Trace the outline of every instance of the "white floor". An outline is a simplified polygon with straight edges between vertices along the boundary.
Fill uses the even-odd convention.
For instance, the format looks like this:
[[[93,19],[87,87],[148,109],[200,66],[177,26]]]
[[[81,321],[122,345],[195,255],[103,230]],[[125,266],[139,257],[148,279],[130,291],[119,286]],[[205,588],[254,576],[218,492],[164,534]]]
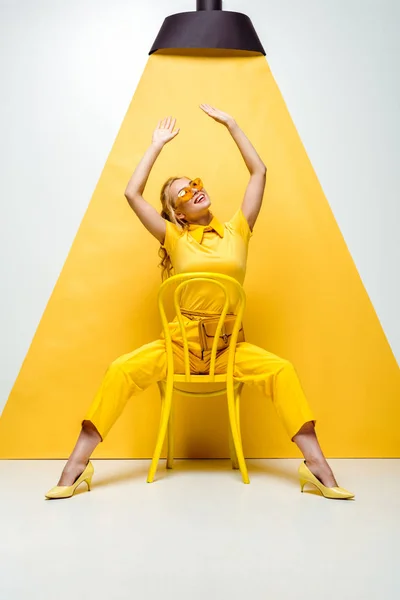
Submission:
[[[71,500],[44,500],[44,493],[57,482],[64,461],[0,461],[0,600],[68,599],[159,600],[284,600],[288,599],[361,600],[399,600],[400,593],[400,459],[329,459],[339,484],[356,493],[355,501],[326,500],[312,487],[302,494],[297,479],[298,459],[247,460],[251,484],[243,485],[238,471],[231,470],[229,460],[177,460],[173,471],[165,471],[165,460],[160,462],[156,482],[146,484],[149,460],[94,460],[95,473],[90,494],[83,483]]]

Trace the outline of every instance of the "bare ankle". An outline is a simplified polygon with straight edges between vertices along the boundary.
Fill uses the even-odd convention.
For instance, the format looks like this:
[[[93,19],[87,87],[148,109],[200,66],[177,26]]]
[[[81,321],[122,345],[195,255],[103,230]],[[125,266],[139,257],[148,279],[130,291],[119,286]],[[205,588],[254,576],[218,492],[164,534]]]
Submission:
[[[72,485],[76,479],[84,470],[86,466],[88,461],[83,461],[70,458],[65,465],[58,483],[59,486]]]
[[[327,462],[325,458],[320,456],[310,456],[305,459],[306,464],[309,466],[315,466],[322,467],[327,465]]]

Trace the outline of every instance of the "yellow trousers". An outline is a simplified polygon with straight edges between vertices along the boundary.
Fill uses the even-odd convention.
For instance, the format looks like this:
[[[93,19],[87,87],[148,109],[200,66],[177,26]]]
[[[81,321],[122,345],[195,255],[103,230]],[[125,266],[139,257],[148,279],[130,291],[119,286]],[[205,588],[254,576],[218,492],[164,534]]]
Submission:
[[[162,332],[160,339],[144,345],[127,354],[122,355],[110,364],[92,403],[83,419],[91,421],[104,439],[114,423],[121,414],[128,400],[158,381],[166,378],[167,361],[164,336]],[[316,420],[304,394],[294,367],[289,361],[250,343],[239,342],[236,349],[234,375],[235,380],[256,386],[267,397],[271,400],[291,440],[305,422]],[[211,352],[206,352],[203,360],[198,339],[198,322],[184,317],[185,325],[188,340],[191,374],[208,373]],[[184,357],[182,340],[177,320],[173,319],[169,324],[173,344],[175,373],[184,373]],[[217,353],[215,374],[226,372],[228,351],[224,349]]]

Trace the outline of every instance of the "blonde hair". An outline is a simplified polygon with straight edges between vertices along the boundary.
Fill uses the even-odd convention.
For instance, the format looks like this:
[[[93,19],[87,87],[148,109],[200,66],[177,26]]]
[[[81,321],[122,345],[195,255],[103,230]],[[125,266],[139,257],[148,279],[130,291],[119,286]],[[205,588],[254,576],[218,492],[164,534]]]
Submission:
[[[176,176],[174,177],[170,177],[163,185],[161,190],[160,197],[162,207],[161,216],[166,220],[171,222],[182,230],[188,227],[188,223],[183,220],[176,217],[174,202],[170,192],[170,187],[173,182],[179,179],[186,178],[185,176],[180,177]],[[173,274],[173,265],[166,249],[160,246],[158,254],[161,259],[159,266],[161,269],[161,278],[162,282]]]

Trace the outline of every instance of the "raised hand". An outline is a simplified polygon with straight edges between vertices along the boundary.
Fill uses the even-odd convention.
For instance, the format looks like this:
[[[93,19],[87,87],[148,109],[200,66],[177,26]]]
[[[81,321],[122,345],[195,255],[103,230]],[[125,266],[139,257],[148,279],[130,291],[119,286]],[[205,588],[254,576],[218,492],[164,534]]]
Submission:
[[[179,128],[174,131],[174,128],[176,123],[176,119],[170,116],[159,121],[157,126],[153,133],[152,139],[152,143],[161,146],[163,146],[174,138],[178,134],[180,130]]]
[[[200,106],[201,109],[212,118],[218,122],[223,124],[227,126],[231,125],[235,122],[234,118],[230,115],[210,105],[202,103]]]

